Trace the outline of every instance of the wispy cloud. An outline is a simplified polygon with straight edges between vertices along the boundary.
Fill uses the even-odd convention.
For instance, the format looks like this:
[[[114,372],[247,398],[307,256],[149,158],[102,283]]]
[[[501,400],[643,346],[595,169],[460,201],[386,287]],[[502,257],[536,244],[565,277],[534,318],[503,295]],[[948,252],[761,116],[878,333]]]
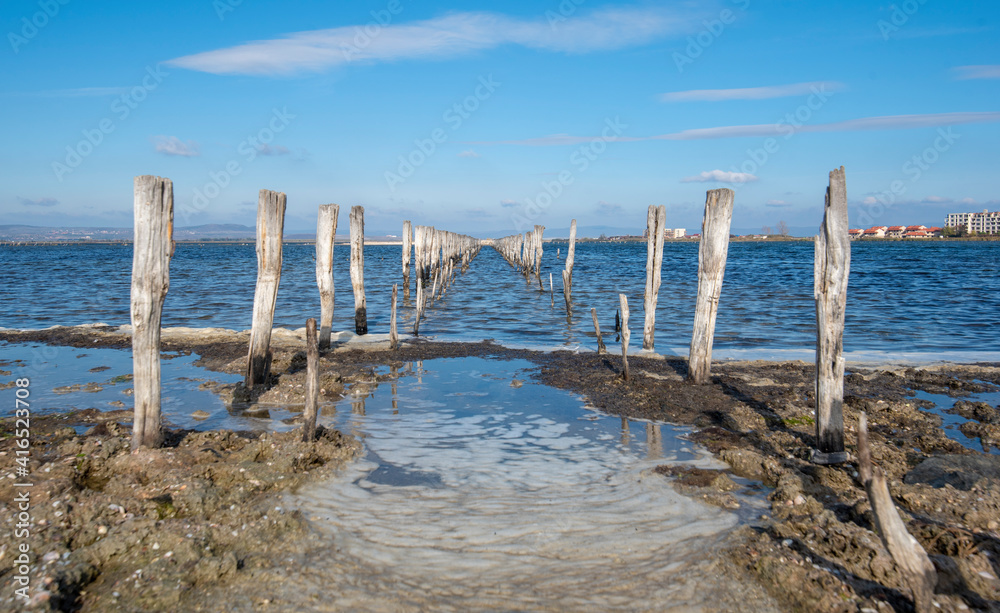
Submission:
[[[681,183],[702,182],[713,182],[737,184],[741,184],[749,182],[757,181],[758,177],[749,173],[723,171],[717,169],[715,170],[702,172],[697,175],[688,177],[681,179]]]
[[[505,199],[500,202],[501,207],[508,208],[512,208],[517,206],[521,203],[515,200]]]
[[[617,203],[612,203],[604,201],[598,201],[596,208],[596,212],[600,214],[615,214],[620,213],[623,209],[622,205]]]
[[[482,156],[473,150],[467,150],[459,153],[456,157],[465,158],[479,158]]]
[[[184,142],[173,136],[161,136],[163,135],[152,138],[157,152],[173,156],[192,157],[196,157],[200,155],[198,143],[191,141]]]
[[[287,155],[291,153],[289,149],[283,146],[277,145],[261,144],[256,147],[259,154],[267,156],[274,156]]]
[[[216,74],[283,75],[305,72],[317,72],[352,62],[374,62],[455,57],[508,44],[546,51],[580,53],[641,45],[669,34],[686,33],[697,23],[693,14],[660,8],[625,7],[596,10],[587,15],[551,23],[545,18],[526,20],[489,12],[459,12],[432,19],[404,24],[386,26],[363,47],[354,44],[359,30],[354,26],[291,33],[275,39],[255,41],[235,46],[173,59],[166,63],[174,66]]]
[[[661,95],[661,101],[668,102],[711,101],[746,100],[756,100],[786,97],[819,93],[835,92],[847,89],[844,84],[832,81],[818,81],[784,85],[729,89],[694,90],[666,93]]]
[[[775,200],[774,199],[766,201],[765,205],[768,207],[777,208],[781,208],[793,206],[793,205],[783,200]]]
[[[955,112],[947,113],[885,116],[861,118],[831,123],[799,125],[793,128],[787,123],[726,126],[686,130],[678,132],[642,137],[605,137],[606,142],[632,142],[658,140],[697,140],[750,137],[773,137],[786,136],[791,129],[796,133],[808,133],[892,130],[937,127],[975,123],[991,123],[1000,121],[1000,112]],[[602,136],[572,136],[565,133],[541,137],[516,140],[494,141],[473,141],[468,144],[483,145],[502,145],[541,146],[576,145],[589,143]]]
[[[50,207],[58,205],[59,201],[56,199],[47,197],[33,200],[21,197],[16,198],[20,204],[24,206],[31,206]]]
[[[969,65],[956,67],[952,69],[955,74],[955,79],[960,80],[985,79],[1000,79],[1000,65]]]

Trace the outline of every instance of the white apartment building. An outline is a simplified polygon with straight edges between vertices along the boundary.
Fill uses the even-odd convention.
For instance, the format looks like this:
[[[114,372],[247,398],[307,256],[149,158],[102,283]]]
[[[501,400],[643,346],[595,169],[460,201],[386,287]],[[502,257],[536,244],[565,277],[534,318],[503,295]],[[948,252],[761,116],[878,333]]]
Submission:
[[[681,239],[685,238],[686,234],[686,228],[682,228],[668,229],[670,228],[664,230],[664,238],[668,240],[671,239]]]
[[[954,213],[947,216],[945,224],[947,227],[958,228],[964,228],[968,233],[989,234],[1000,234],[1000,211],[989,212],[987,209],[980,213]]]

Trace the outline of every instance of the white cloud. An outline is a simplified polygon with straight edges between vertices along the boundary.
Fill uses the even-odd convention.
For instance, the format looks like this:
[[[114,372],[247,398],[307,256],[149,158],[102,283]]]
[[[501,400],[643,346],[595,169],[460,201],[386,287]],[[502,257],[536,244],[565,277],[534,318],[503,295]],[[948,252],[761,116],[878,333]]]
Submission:
[[[731,89],[693,90],[661,94],[661,101],[668,102],[709,101],[744,100],[759,100],[820,93],[824,94],[841,91],[847,87],[842,83],[830,81],[818,81],[784,85]]]
[[[741,184],[758,180],[757,176],[748,173],[724,171],[716,169],[711,171],[706,171],[694,176],[683,178],[681,183],[700,182],[715,182],[735,184]]]
[[[315,72],[357,61],[371,62],[453,57],[509,44],[547,51],[578,53],[628,47],[644,44],[668,34],[687,32],[697,23],[693,16],[660,8],[625,7],[593,11],[588,15],[551,23],[545,18],[526,20],[488,12],[459,12],[432,19],[404,24],[384,26],[362,46],[355,43],[360,28],[352,26],[292,33],[276,39],[255,41],[235,46],[177,58],[166,62],[173,66],[217,74],[281,75],[302,72]]]
[[[961,66],[953,68],[956,80],[987,79],[1000,79],[1000,65],[969,65],[967,66]]]
[[[191,141],[184,142],[173,136],[161,136],[153,138],[156,151],[167,155],[189,157],[196,157],[200,155],[198,143]]]
[[[977,204],[976,200],[970,197],[962,198],[959,202],[963,204],[967,204],[972,205]]]
[[[259,154],[267,156],[272,156],[287,155],[291,153],[289,149],[283,146],[277,145],[261,144],[256,147]]]
[[[777,200],[774,199],[766,201],[765,205],[769,207],[788,207],[793,206],[787,202],[783,200]]]
[[[465,150],[456,155],[462,158],[478,158],[482,156],[473,150]]]
[[[517,206],[520,204],[518,201],[507,199],[500,201],[501,206],[505,208],[512,208]]]
[[[862,200],[862,204],[869,205],[873,205],[877,203],[879,201],[873,196],[867,196]]]
[[[948,113],[870,117],[823,124],[807,124],[795,127],[795,133],[812,133],[889,130],[936,127],[976,123],[987,123],[1000,122],[1000,112],[954,112]],[[657,140],[697,140],[750,137],[772,137],[787,136],[791,127],[787,124],[756,124],[693,129],[659,135],[640,137],[621,137],[611,136],[603,139],[608,142],[633,142]],[[602,136],[573,136],[565,134],[557,134],[548,136],[517,140],[495,141],[474,141],[469,144],[486,145],[512,145],[537,146],[576,145],[589,143]]]
[[[19,197],[18,200],[21,205],[26,206],[33,206],[48,207],[55,206],[60,203],[57,199],[46,197],[32,200],[30,199]]]
[[[602,200],[597,203],[596,209],[598,213],[603,214],[613,214],[620,213],[623,209],[621,204],[607,202]]]
[[[925,197],[923,202],[932,203],[948,203],[953,202],[953,199],[933,195]]]

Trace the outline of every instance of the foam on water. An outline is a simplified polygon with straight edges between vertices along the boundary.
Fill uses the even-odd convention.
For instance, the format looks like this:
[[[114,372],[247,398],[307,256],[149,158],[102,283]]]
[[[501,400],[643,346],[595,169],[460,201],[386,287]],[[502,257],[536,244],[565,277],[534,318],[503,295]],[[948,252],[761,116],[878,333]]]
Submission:
[[[587,411],[578,397],[533,383],[513,388],[509,382],[526,363],[473,359],[424,361],[420,380],[403,378],[394,393],[382,385],[363,404],[346,399],[334,420],[339,427],[362,438],[369,455],[331,482],[313,485],[294,498],[330,542],[327,562],[313,574],[338,586],[334,608],[354,610],[697,610],[717,594],[706,554],[738,520],[738,516],[675,494],[663,477],[649,473],[652,466],[670,462],[719,467],[709,455],[677,437],[683,431],[664,424],[632,424]]]

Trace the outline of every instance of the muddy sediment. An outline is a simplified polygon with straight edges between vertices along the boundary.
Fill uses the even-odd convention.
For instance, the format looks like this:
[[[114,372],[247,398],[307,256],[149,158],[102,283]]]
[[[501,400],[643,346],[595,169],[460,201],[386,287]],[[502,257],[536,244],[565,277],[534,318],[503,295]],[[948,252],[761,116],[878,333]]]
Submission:
[[[767,492],[771,512],[752,527],[743,527],[723,558],[730,571],[758,584],[789,611],[912,611],[908,588],[876,534],[865,492],[856,479],[856,463],[820,467],[809,460],[816,439],[813,417],[813,366],[798,362],[728,362],[715,364],[710,385],[687,384],[685,360],[630,356],[632,381],[620,379],[620,356],[508,349],[492,343],[437,343],[417,340],[391,352],[386,343],[340,345],[321,357],[322,395],[330,402],[390,379],[392,367],[426,359],[469,356],[528,360],[536,366],[522,377],[585,396],[587,403],[611,414],[692,426],[692,437],[731,467],[724,471],[663,469],[664,476],[680,492],[726,508],[740,503],[731,494],[736,480],[751,479]],[[110,413],[51,417],[51,424],[33,422],[34,491],[40,511],[32,549],[42,562],[32,585],[49,585],[49,607],[56,610],[125,610],[142,600],[153,610],[204,608],[204,595],[281,576],[269,554],[278,543],[304,542],[310,528],[297,513],[274,511],[276,494],[329,471],[352,457],[358,443],[329,430],[315,448],[296,442],[294,434],[173,432],[165,449],[130,456],[127,445],[129,410]],[[939,572],[936,599],[942,610],[1000,611],[1000,456],[987,453],[1000,445],[1000,407],[964,399],[967,395],[1000,390],[1000,364],[847,369],[844,407],[847,449],[854,457],[859,413],[868,414],[873,461],[887,473],[891,493],[910,532],[927,551]],[[305,353],[297,332],[275,334],[272,378],[267,389],[247,391],[238,384],[205,384],[230,402],[248,407],[302,403]],[[200,365],[219,372],[241,373],[246,366],[246,337],[227,331],[165,332],[164,350],[197,353]],[[0,340],[94,347],[130,347],[128,332],[111,326],[0,333]],[[950,413],[962,419],[961,431],[984,449],[969,449],[946,435],[940,417],[913,394],[917,390],[954,397]],[[0,470],[6,476],[14,467],[9,434],[14,425],[5,421]],[[85,436],[66,426],[89,419],[95,424]],[[12,500],[11,480],[3,479],[0,500]],[[0,547],[11,557],[9,536]]]

